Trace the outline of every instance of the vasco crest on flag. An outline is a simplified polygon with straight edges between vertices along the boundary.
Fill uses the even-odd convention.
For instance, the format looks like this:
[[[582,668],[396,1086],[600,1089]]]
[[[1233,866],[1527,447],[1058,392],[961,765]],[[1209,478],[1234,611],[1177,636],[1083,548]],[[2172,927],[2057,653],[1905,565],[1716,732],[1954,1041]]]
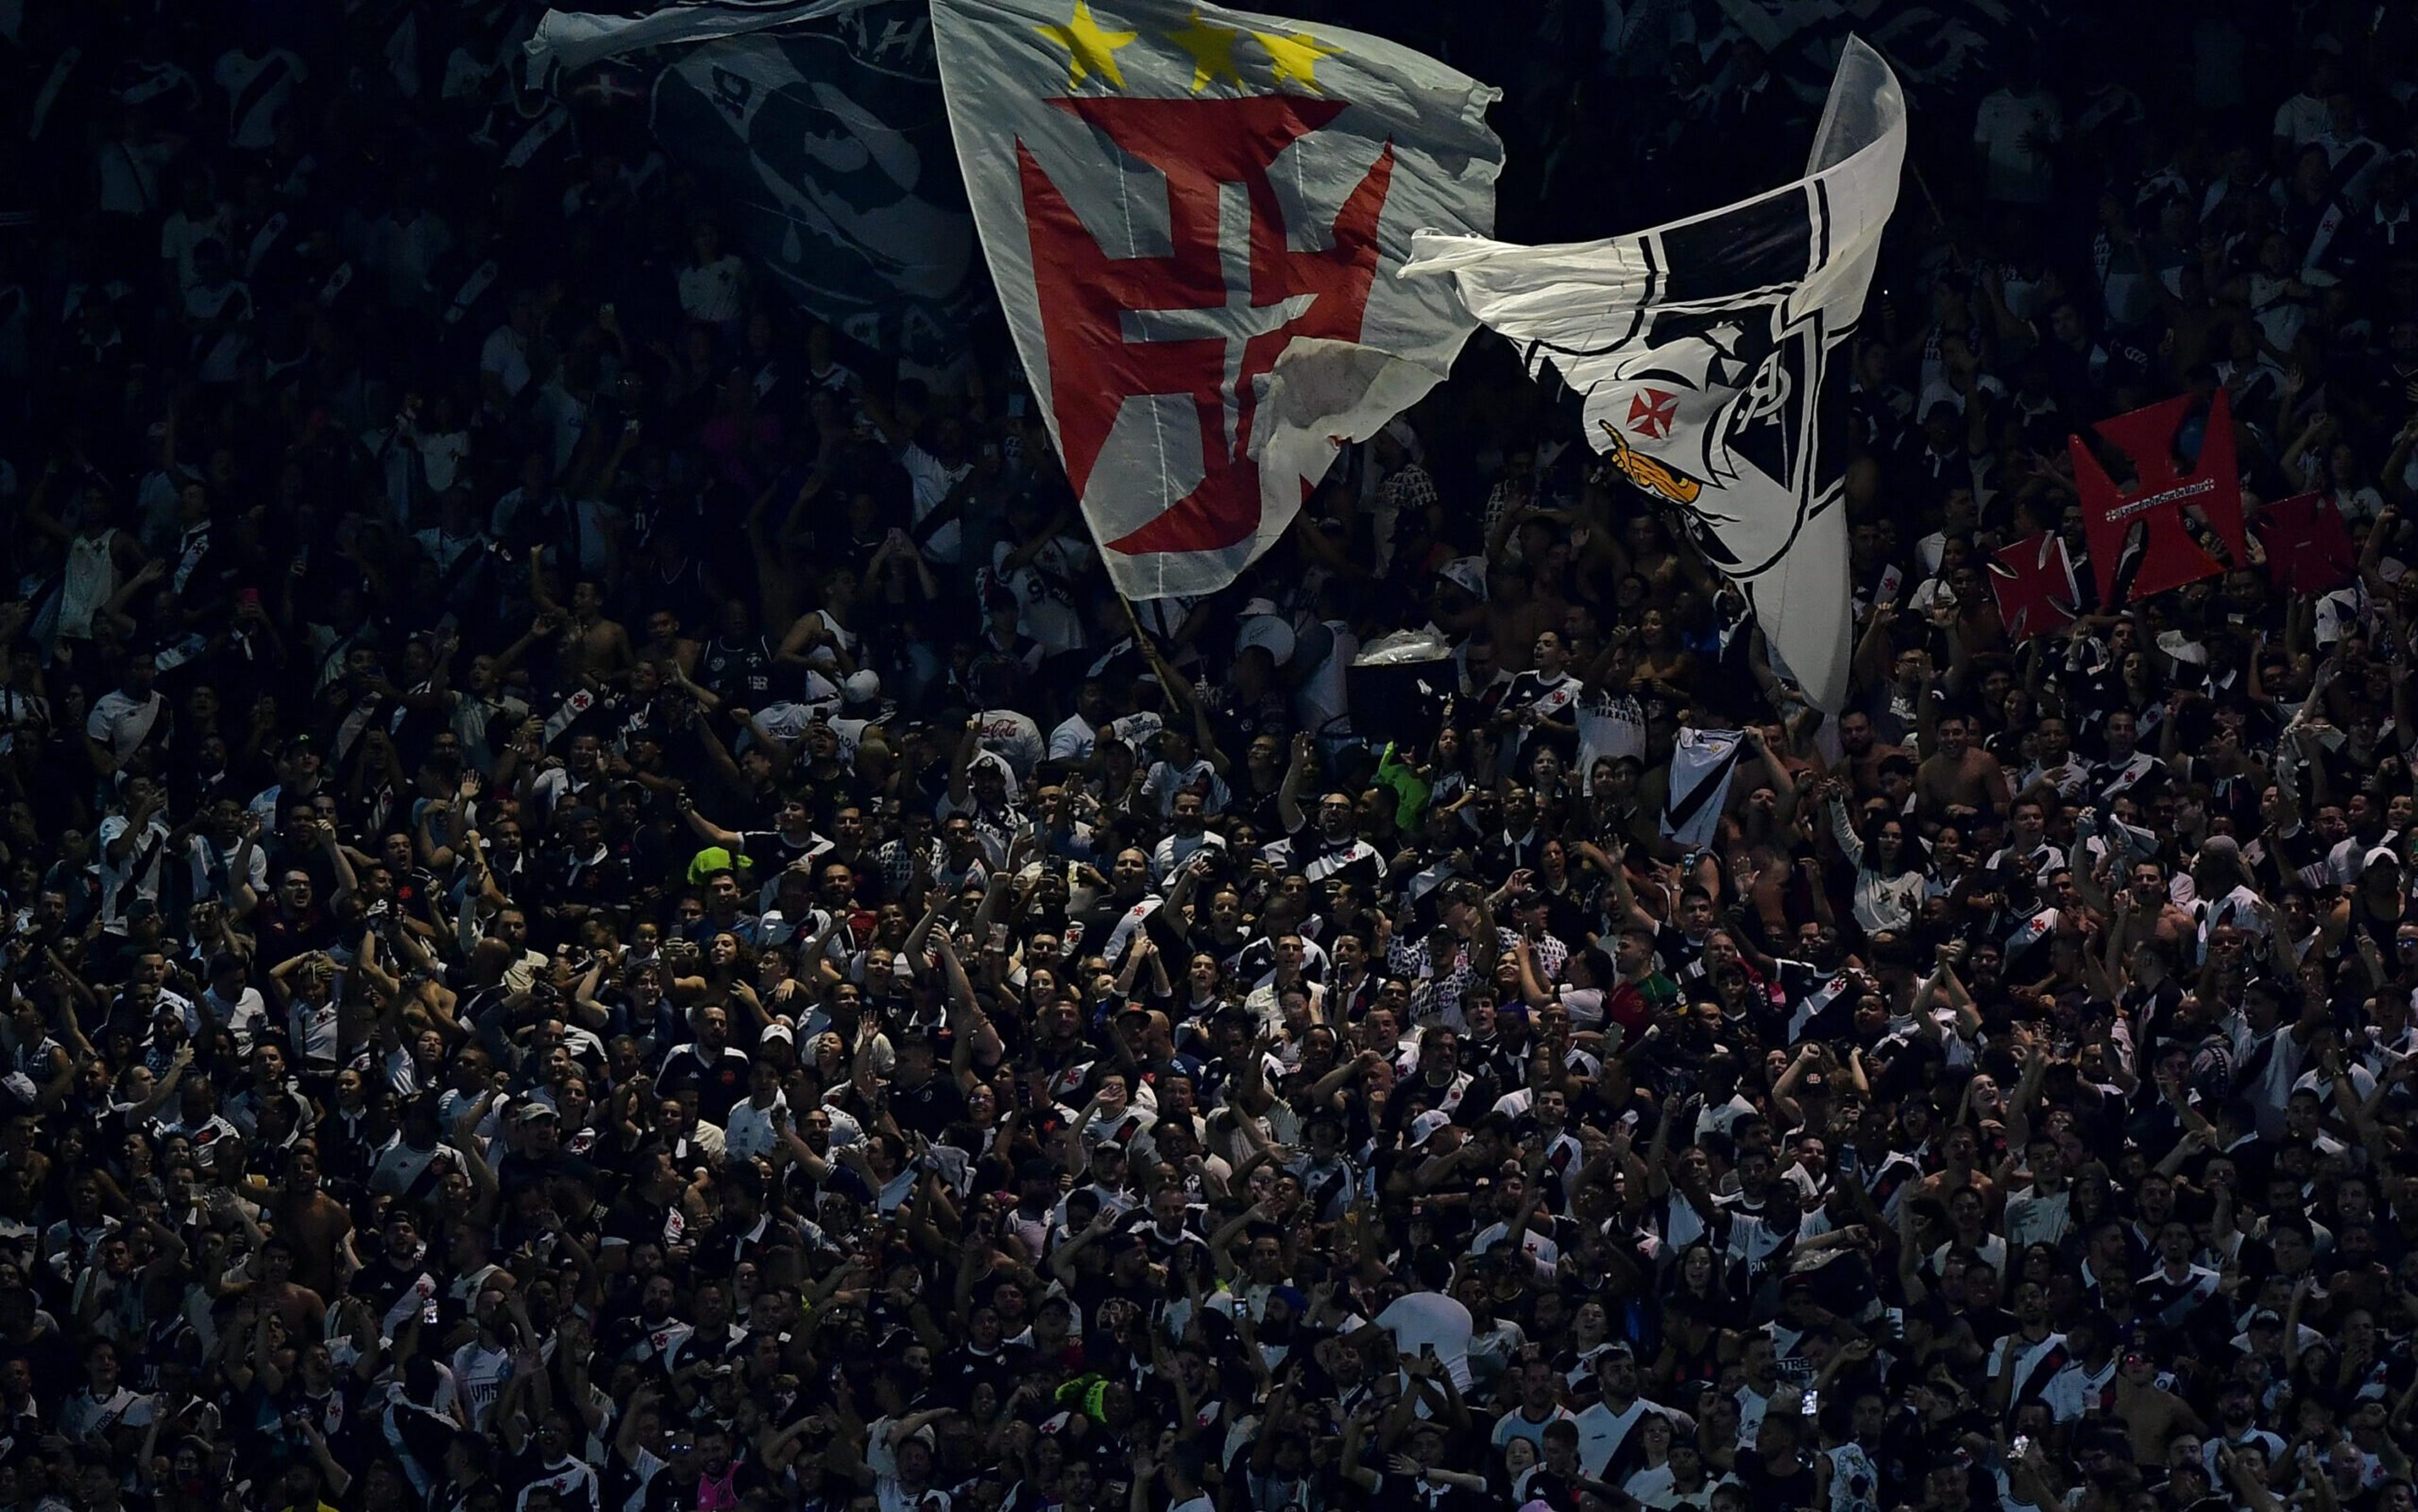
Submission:
[[[2267,505],[2257,517],[2253,527],[2264,551],[2271,578],[2277,587],[2295,594],[2317,596],[2341,587],[2358,575],[2359,554],[2338,507],[2325,495],[2311,492]]]
[[[1823,710],[1842,709],[1848,690],[1850,626],[1840,389],[1825,380],[1829,360],[1858,328],[1884,226],[1894,206],[1907,133],[1903,96],[1888,67],[1873,49],[1855,41],[1843,55],[1805,176],[1781,189],[1663,226],[1585,243],[1527,248],[1461,236],[1420,235],[1409,273],[1449,276],[1478,318],[1520,347],[1533,372],[1550,363],[1583,398],[1585,438],[1630,481],[1689,527],[1707,559],[1745,593],[1774,658]]]
[[[2177,439],[2196,402],[2187,394],[2100,421],[2093,429],[2128,462],[2135,476],[2130,489],[2120,486],[2081,436],[2068,437],[2102,606],[2142,600],[2223,572],[2226,565],[2201,548],[2187,525],[2187,511],[2196,512],[2236,565],[2249,562],[2228,393],[2220,386],[2210,401],[2197,456],[2188,476],[2181,471],[2175,454]]]
[[[2042,532],[1999,549],[1989,563],[1990,584],[2007,636],[2017,642],[2070,625],[2077,617],[2080,596],[2067,547],[2062,538],[2051,532]]]
[[[1482,119],[1496,92],[1399,45],[1343,30],[1163,0],[933,0],[935,37],[959,160],[994,283],[1041,408],[1117,588],[1132,599],[1215,591],[1280,536],[1345,440],[1365,438],[1440,380],[1475,323],[1446,285],[1395,281],[1416,229],[1480,232],[1489,226],[1502,148]]]
[[[711,192],[773,281],[799,304],[861,342],[890,345],[913,360],[943,366],[960,347],[978,299],[972,227],[951,160],[929,30],[923,18],[863,9],[814,24],[732,38],[678,50],[664,63],[653,87],[652,122],[656,137]]]

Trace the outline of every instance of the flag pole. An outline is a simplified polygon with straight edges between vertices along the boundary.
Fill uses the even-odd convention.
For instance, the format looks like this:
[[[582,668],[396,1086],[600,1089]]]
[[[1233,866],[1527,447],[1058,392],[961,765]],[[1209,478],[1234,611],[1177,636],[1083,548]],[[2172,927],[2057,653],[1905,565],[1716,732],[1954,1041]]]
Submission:
[[[1906,168],[1921,194],[1936,222],[1943,226],[1949,224],[1919,165],[1909,160]]]
[[[1113,589],[1134,636],[1136,647],[1168,691],[1168,697],[1179,696],[1170,684],[1184,677],[1167,659],[1151,635],[1141,625],[1131,601],[1119,589]]]

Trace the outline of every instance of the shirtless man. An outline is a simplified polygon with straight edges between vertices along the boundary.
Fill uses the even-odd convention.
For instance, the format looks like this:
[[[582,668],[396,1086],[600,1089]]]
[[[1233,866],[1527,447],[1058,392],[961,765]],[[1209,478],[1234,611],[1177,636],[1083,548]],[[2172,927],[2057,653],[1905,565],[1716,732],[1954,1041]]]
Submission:
[[[1971,1187],[1982,1199],[1995,1224],[2001,1196],[1997,1184],[1981,1168],[1979,1140],[1971,1127],[1960,1124],[1950,1130],[1942,1144],[1942,1169],[1923,1178],[1915,1190],[1916,1197],[1945,1205],[1949,1195],[1962,1188]]]
[[[630,638],[621,624],[603,615],[603,591],[595,581],[583,578],[574,583],[568,615],[552,598],[544,582],[539,547],[531,553],[531,590],[544,619],[555,621],[549,628],[559,632],[558,651],[562,677],[592,686],[600,685],[627,669],[635,662]]]
[[[1490,597],[1476,612],[1491,632],[1500,670],[1516,674],[1534,666],[1536,643],[1546,632],[1559,633],[1561,612],[1533,595],[1531,575],[1523,565],[1510,562],[1494,562],[1489,567]]]
[[[667,608],[658,607],[648,615],[646,627],[650,638],[635,649],[635,659],[653,662],[666,670],[666,681],[672,668],[683,675],[695,675],[701,649],[700,642],[686,637],[677,613]]]
[[[2129,953],[2135,946],[2151,939],[2178,952],[2196,943],[2196,924],[2188,910],[2173,901],[2163,866],[2154,860],[2135,860],[2127,870],[2127,888],[2113,903],[2114,924],[2120,935],[2122,950]]]
[[[1912,755],[1904,748],[1879,740],[1871,715],[1859,710],[1850,710],[1841,716],[1838,726],[1839,741],[1856,798],[1859,801],[1881,792],[1879,767],[1886,758],[1894,755]]]
[[[1982,813],[2004,813],[2011,800],[2008,779],[1997,758],[1970,742],[1971,725],[1967,718],[1958,712],[1941,715],[1936,725],[1937,751],[1922,762],[1917,772],[1917,816],[1931,825],[1951,822],[1968,824]]]

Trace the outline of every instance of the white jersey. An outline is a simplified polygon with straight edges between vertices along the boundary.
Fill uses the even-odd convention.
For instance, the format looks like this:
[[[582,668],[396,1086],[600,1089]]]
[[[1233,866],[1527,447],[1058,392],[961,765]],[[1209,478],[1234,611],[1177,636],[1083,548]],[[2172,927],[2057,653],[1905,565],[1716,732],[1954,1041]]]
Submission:
[[[1643,759],[1645,747],[1645,725],[1642,705],[1632,695],[1615,696],[1601,690],[1589,690],[1580,697],[1575,710],[1579,738],[1578,771],[1583,790],[1591,793],[1594,766],[1599,760],[1628,756]]]
[[[1862,1448],[1852,1440],[1827,1451],[1830,1464],[1830,1485],[1829,1506],[1832,1512],[1878,1512],[1879,1481],[1876,1467]]]

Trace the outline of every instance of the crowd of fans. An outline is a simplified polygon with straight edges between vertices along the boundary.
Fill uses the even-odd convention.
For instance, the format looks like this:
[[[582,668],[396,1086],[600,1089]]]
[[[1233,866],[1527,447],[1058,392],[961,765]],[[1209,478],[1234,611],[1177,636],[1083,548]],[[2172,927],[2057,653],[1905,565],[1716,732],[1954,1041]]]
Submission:
[[[579,122],[535,154],[516,51],[534,7],[441,0],[286,5],[0,2],[0,496],[8,521],[0,696],[0,1509],[679,1512],[1616,1512],[1643,1508],[2410,1512],[2418,1292],[2412,664],[2418,657],[2418,98],[2407,7],[2293,3],[2111,12],[2087,45],[2009,51],[1973,95],[1916,87],[1917,158],[1863,329],[1844,351],[1857,642],[1854,698],[1833,718],[1802,708],[1686,533],[1575,446],[1574,410],[1480,338],[1451,384],[1342,466],[1274,555],[1218,597],[1118,605],[997,328],[910,375],[783,303],[676,161]],[[1540,36],[1481,7],[1389,5],[1367,23],[1507,84],[1505,225],[1597,235],[1758,189],[1809,140],[1813,97],[1709,3],[1561,6]],[[2357,578],[2327,596],[2285,596],[2257,561],[2143,603],[2096,603],[2064,436],[2139,403],[2224,389],[2254,508],[2314,490],[2354,533]],[[2070,629],[2012,642],[1989,588],[1994,548],[2045,528],[2072,543],[2086,601]],[[1453,647],[1455,696],[1422,726],[1351,707],[1355,649],[1430,625]],[[1711,839],[1683,846],[1665,822],[1675,741],[1686,727],[1748,731]]]

